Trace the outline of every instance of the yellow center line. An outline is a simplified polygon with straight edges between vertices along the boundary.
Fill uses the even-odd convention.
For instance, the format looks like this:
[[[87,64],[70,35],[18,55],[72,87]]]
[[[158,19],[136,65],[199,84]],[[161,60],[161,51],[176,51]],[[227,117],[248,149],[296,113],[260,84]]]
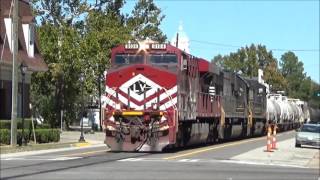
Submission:
[[[106,149],[104,150],[90,151],[87,152],[77,153],[70,154],[62,155],[62,157],[69,156],[78,156],[91,154],[103,152],[107,152],[110,150]]]
[[[202,149],[189,152],[181,154],[176,155],[174,156],[170,156],[162,159],[168,160],[173,159],[175,159],[177,158],[190,156],[197,154],[209,151],[219,149],[226,147],[233,146],[246,143],[254,141],[256,141],[266,138],[264,137],[260,137],[258,138],[247,140],[245,140],[237,142],[227,144],[219,146],[211,147]]]

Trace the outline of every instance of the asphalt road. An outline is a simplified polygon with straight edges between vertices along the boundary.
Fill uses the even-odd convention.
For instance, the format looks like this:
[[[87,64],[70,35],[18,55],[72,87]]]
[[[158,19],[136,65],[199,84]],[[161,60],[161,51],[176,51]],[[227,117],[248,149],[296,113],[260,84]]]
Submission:
[[[199,179],[215,179],[234,180],[241,179],[245,180],[252,179],[292,179],[301,180],[305,179],[318,180],[319,174],[319,169],[272,166],[251,164],[239,164],[229,159],[234,156],[265,145],[265,137],[260,137],[218,144],[210,146],[189,148],[185,150],[181,150],[162,153],[132,153],[122,152],[118,153],[112,152],[108,152],[105,147],[93,148],[44,154],[40,155],[1,159],[1,179],[99,179],[135,179],[139,180],[160,179],[188,179],[192,180]],[[278,140],[285,140],[293,137],[294,133],[290,132],[278,135]]]

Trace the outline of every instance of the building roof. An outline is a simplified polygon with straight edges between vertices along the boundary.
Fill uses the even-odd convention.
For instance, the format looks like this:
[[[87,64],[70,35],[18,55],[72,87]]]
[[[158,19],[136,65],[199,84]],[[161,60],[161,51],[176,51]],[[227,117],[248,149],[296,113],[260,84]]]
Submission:
[[[44,61],[39,51],[39,47],[36,34],[35,36],[34,49],[34,56],[30,57],[27,52],[27,48],[26,46],[24,34],[22,30],[22,24],[31,24],[35,22],[34,18],[32,15],[30,6],[28,0],[19,0],[19,20],[18,29],[19,27],[18,36],[18,60],[20,63],[23,62],[27,65],[29,70],[34,72],[39,71],[46,71],[48,68],[47,64]],[[9,18],[11,4],[13,0],[1,0],[0,2],[0,59],[2,53],[4,54],[0,60],[0,64],[12,65],[12,54],[10,50],[4,19],[5,18]],[[11,18],[12,16],[12,9],[11,11]]]

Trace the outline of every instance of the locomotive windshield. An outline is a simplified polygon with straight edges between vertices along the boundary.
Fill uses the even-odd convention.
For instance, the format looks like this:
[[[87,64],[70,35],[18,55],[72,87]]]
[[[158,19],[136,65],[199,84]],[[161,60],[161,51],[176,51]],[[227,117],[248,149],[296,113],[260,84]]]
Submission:
[[[177,63],[177,58],[175,54],[151,54],[149,57],[149,59],[150,63],[155,64],[168,64]]]
[[[177,56],[174,54],[116,54],[113,62],[113,66],[115,67],[119,67],[128,65],[133,64],[144,64],[146,63],[160,68],[164,68],[168,70],[176,71],[177,66],[178,62]]]
[[[117,56],[116,54],[115,60],[115,64],[118,65],[132,64],[136,64],[143,63],[143,57],[142,55],[138,55],[122,54],[118,54]]]

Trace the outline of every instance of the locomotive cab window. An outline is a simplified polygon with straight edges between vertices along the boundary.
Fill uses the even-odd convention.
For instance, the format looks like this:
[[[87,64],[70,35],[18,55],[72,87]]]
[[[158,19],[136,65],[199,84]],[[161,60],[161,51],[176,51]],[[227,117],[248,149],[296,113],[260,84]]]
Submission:
[[[141,63],[142,65],[143,61],[143,56],[141,55],[137,55],[123,54],[119,54],[115,56],[114,65],[118,65],[122,66],[120,65],[133,64],[137,64]]]
[[[177,58],[175,54],[154,54],[149,56],[149,62],[153,64],[176,64],[177,62]]]
[[[152,54],[148,56],[148,62],[153,66],[155,66],[167,69],[171,71],[176,71],[177,65],[177,56],[174,54]]]

